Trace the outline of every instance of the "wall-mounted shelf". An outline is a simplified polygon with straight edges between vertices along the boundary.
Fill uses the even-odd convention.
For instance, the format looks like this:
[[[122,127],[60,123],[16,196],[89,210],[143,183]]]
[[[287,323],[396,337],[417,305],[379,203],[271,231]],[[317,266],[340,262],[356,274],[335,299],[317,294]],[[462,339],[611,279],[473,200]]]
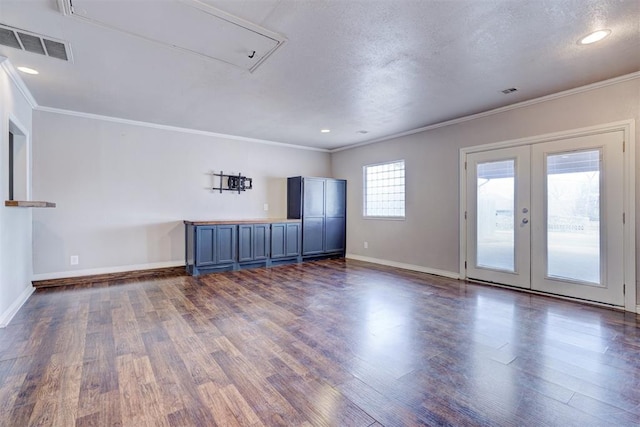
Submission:
[[[5,200],[5,207],[22,207],[45,208],[55,208],[57,203],[42,201],[27,201]]]

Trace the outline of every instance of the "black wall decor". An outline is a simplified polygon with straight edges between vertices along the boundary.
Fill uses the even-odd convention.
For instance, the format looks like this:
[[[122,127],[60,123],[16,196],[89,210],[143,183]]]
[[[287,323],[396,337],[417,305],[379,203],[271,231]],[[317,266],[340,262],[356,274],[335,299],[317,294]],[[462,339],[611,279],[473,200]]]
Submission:
[[[212,187],[213,190],[217,190],[221,193],[224,191],[232,191],[240,193],[241,192],[252,188],[252,178],[245,177],[240,174],[236,175],[232,175],[224,174],[222,170],[219,174],[213,173],[213,176],[219,177],[219,187]]]

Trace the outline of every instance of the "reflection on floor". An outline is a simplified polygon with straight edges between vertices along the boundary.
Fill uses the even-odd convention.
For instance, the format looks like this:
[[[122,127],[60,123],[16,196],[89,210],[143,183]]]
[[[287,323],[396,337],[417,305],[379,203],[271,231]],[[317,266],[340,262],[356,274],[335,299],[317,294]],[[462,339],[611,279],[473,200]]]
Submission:
[[[581,425],[638,425],[640,421],[640,332],[636,315],[354,261],[334,260],[197,277],[181,277],[42,290],[36,292],[6,329],[0,330],[0,425],[168,425],[185,426],[276,425],[397,426],[420,425]]]

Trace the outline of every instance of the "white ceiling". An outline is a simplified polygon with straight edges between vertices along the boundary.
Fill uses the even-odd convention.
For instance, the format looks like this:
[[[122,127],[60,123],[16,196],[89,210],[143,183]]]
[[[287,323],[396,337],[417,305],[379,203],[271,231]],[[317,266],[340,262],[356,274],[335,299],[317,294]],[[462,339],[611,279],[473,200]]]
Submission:
[[[252,73],[221,61],[210,60],[60,13],[55,0],[0,0],[0,23],[70,42],[74,62],[66,62],[0,46],[0,55],[8,57],[14,66],[28,66],[41,72],[36,76],[21,76],[40,106],[62,109],[312,147],[331,149],[379,138],[554,93],[640,70],[640,0],[290,0],[200,0],[214,7],[284,36],[288,40]],[[583,47],[575,42],[582,36],[601,27],[613,30],[610,37],[599,43]],[[109,0],[115,8],[145,1],[151,13],[163,0]],[[500,91],[513,86],[519,91],[506,96]],[[202,32],[181,23],[196,38]],[[331,128],[331,133],[319,133],[322,128]]]

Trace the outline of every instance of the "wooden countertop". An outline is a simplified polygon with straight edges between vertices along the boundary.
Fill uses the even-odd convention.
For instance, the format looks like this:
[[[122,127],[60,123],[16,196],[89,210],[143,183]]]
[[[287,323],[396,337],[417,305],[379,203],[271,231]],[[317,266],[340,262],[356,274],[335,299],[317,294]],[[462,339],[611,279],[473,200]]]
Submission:
[[[254,224],[277,223],[292,223],[301,222],[301,219],[289,219],[268,218],[264,219],[253,219],[231,220],[221,220],[199,221],[192,221],[184,220],[184,225],[222,225],[245,224]]]

